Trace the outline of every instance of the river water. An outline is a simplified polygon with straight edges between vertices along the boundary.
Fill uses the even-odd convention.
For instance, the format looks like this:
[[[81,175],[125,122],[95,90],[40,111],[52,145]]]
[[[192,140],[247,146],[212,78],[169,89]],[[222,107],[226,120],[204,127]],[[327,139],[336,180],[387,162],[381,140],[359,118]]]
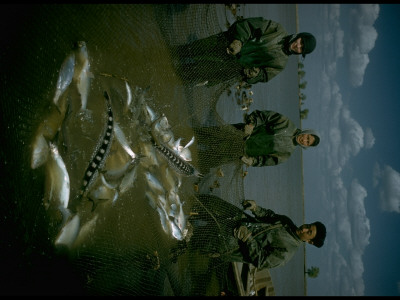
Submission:
[[[7,6],[8,12],[18,16],[3,29],[2,46],[2,125],[7,143],[1,147],[2,169],[9,178],[0,184],[4,218],[3,259],[10,261],[5,273],[6,293],[79,294],[82,290],[74,285],[82,280],[74,268],[69,268],[68,259],[59,261],[52,253],[49,235],[53,234],[42,206],[44,170],[30,168],[30,155],[36,130],[45,117],[54,92],[61,64],[70,51],[73,41],[86,40],[94,74],[93,91],[87,106],[93,113],[93,120],[81,119],[83,125],[69,119],[68,145],[74,150],[69,150],[66,162],[71,166],[83,166],[70,173],[70,178],[79,178],[90,153],[80,149],[95,146],[99,130],[96,119],[100,121],[104,110],[103,87],[115,88],[113,96],[117,97],[124,91],[123,78],[128,78],[133,87],[148,88],[148,100],[152,107],[166,115],[176,137],[182,137],[186,144],[193,135],[191,119],[234,123],[242,121],[243,111],[234,98],[235,86],[211,88],[204,86],[186,88],[176,73],[168,51],[171,46],[183,44],[190,40],[204,38],[225,30],[236,18],[223,4],[122,5],[41,5]],[[102,290],[97,283],[95,294],[132,294],[132,289],[141,289],[137,294],[150,294],[155,285],[150,284],[139,287],[129,281],[130,266],[119,261],[123,256],[133,263],[138,255],[147,256],[164,244],[162,232],[154,238],[150,233],[159,231],[157,218],[151,208],[141,206],[146,184],[144,177],[138,176],[136,187],[118,200],[114,210],[105,209],[102,205],[97,221],[97,234],[75,254],[83,259],[74,264],[83,269],[91,269],[84,278],[88,287],[93,282],[105,282],[118,277],[118,283],[112,283]],[[241,188],[222,184],[210,193],[235,204],[239,203],[229,199],[243,193],[246,198],[256,200],[258,204],[290,217],[297,225],[302,225],[304,213],[301,151],[298,149],[284,165],[266,168],[249,168]],[[298,96],[297,58],[290,58],[286,69],[269,83],[260,83],[251,87],[254,100],[249,109],[269,109],[285,114],[300,126]],[[270,270],[276,295],[304,295],[304,251],[302,247],[285,267]],[[263,17],[280,22],[291,33],[296,31],[296,5],[274,4],[242,4],[236,14],[245,17]],[[142,276],[144,281],[160,282],[158,294],[188,294],[190,284],[173,284],[171,277],[181,281],[185,274],[177,274],[179,269],[167,269],[164,273],[148,272]],[[189,199],[195,193],[190,189],[196,178],[183,178],[182,194]],[[76,190],[79,180],[71,180],[71,191]],[[170,291],[165,286],[165,272],[169,275]],[[193,164],[197,161],[196,151],[192,151]],[[129,223],[133,219],[137,220],[134,227]],[[159,249],[161,262],[165,258]],[[68,285],[62,281],[68,277]]]

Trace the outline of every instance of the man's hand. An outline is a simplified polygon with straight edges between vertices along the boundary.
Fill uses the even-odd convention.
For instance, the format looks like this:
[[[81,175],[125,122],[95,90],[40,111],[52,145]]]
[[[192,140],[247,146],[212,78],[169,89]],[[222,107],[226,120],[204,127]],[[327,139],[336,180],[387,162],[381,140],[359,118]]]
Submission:
[[[244,128],[245,137],[246,136],[252,135],[251,134],[254,128],[254,125],[250,123],[251,124],[246,124]]]
[[[249,210],[253,212],[254,212],[257,207],[257,205],[255,201],[253,200],[244,200],[242,203],[243,208],[247,210]]]
[[[246,78],[253,78],[257,76],[260,72],[260,68],[256,67],[251,67],[253,68],[245,68],[244,67],[243,72]]]
[[[241,50],[242,46],[242,42],[239,40],[233,40],[233,42],[229,45],[227,49],[227,53],[230,55],[234,55],[238,54]]]
[[[242,156],[241,159],[246,165],[251,166],[253,163],[253,159],[252,157]]]

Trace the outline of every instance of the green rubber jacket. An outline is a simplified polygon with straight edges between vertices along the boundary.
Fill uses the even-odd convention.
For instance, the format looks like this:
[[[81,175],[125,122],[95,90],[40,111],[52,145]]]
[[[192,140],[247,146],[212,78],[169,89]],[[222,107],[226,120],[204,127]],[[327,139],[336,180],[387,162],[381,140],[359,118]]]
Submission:
[[[294,123],[285,116],[277,112],[266,110],[255,110],[244,118],[247,124],[251,123],[255,126],[250,136],[245,143],[245,154],[249,157],[253,157],[253,162],[252,166],[258,167],[265,166],[271,166],[279,164],[287,160],[295,149],[297,145],[294,140],[294,137],[302,131],[294,125]]]
[[[275,214],[274,211],[257,206],[254,212],[255,217],[253,221],[241,223],[245,225],[251,233],[251,235],[245,243],[244,248],[242,245],[241,249],[245,261],[252,264],[259,269],[266,268],[273,268],[285,265],[293,256],[298,249],[303,243],[297,235],[296,232],[297,227],[290,218],[284,215]]]
[[[242,41],[242,46],[241,50],[237,56],[240,64],[246,67],[260,67],[262,71],[258,76],[245,81],[251,84],[259,82],[266,82],[270,80],[282,71],[286,66],[289,57],[283,50],[283,40],[288,34],[282,25],[271,20],[266,20],[261,17],[244,19],[237,21],[229,28],[228,33],[229,39],[232,41],[236,39]]]

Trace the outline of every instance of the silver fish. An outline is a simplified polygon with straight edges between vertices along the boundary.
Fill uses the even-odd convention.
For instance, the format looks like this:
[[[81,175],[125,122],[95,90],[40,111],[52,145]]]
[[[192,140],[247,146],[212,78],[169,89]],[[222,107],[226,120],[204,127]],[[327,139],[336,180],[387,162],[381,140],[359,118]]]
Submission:
[[[181,231],[175,222],[175,219],[173,217],[169,216],[168,218],[169,224],[170,225],[173,237],[174,237],[179,240],[183,240],[184,238],[184,237]]]
[[[137,156],[133,151],[129,145],[129,144],[122,130],[119,126],[115,121],[114,126],[114,130],[115,136],[116,138],[123,148],[131,158],[133,162],[137,157]]]
[[[104,96],[107,101],[107,123],[105,128],[105,132],[99,142],[90,161],[88,166],[85,171],[83,180],[80,192],[78,196],[81,199],[87,196],[88,191],[90,187],[98,176],[99,169],[102,168],[109,153],[111,146],[113,138],[113,132],[114,123],[113,114],[108,93],[105,90]],[[93,202],[92,212],[98,204],[92,199],[88,199]]]
[[[71,52],[65,59],[62,64],[60,70],[59,75],[56,86],[56,90],[55,95],[53,99],[53,103],[58,107],[58,101],[60,97],[65,91],[69,86],[72,81],[74,73],[75,65],[75,53]]]
[[[127,112],[132,102],[132,94],[130,86],[129,86],[128,82],[125,81],[125,83],[127,94],[127,98],[126,105],[124,111]]]
[[[50,155],[51,159],[47,162],[46,167],[47,170],[46,179],[50,181],[49,187],[50,191],[49,198],[45,203],[45,207],[50,205],[50,203],[56,199],[57,204],[65,208],[69,207],[68,206],[70,193],[70,180],[69,175],[64,162],[60,154],[56,145],[50,142],[49,145],[50,151]]]
[[[160,194],[165,194],[165,190],[164,188],[155,176],[148,172],[145,172],[145,176],[149,185],[153,190],[158,192]]]
[[[60,246],[63,245],[69,247],[67,248],[71,248],[74,242],[78,235],[80,228],[80,219],[78,215],[76,215],[71,219],[70,219],[62,229],[56,238],[55,243],[56,246]]]
[[[87,240],[88,236],[95,231],[96,224],[98,219],[99,214],[95,214],[94,217],[93,217],[83,225],[79,231],[78,235],[75,240],[73,244],[75,246],[81,244]]]
[[[193,136],[191,140],[184,146],[181,146],[180,144],[181,138],[175,141],[173,149],[174,149],[176,153],[180,155],[185,161],[190,161],[192,160],[191,156],[191,152],[188,147],[192,145],[194,143],[195,137]]]
[[[153,192],[151,191],[147,191],[146,190],[145,195],[149,202],[150,206],[154,209],[156,209],[157,206],[155,196]]]
[[[159,214],[162,228],[163,229],[165,233],[169,234],[169,230],[167,218],[166,214],[164,210],[158,206],[157,207],[156,209]]]
[[[133,187],[135,180],[136,182],[137,174],[137,170],[138,164],[135,164],[131,170],[125,175],[124,176],[119,186],[119,190],[120,194],[125,193],[129,188]]]
[[[32,145],[33,151],[32,150],[31,165],[31,169],[35,169],[42,165],[47,161],[49,154],[49,147],[47,142],[43,135],[39,133],[35,138],[35,139]]]
[[[195,169],[196,168],[186,161],[179,155],[174,151],[163,145],[154,144],[154,146],[158,151],[168,162],[171,167],[177,172],[185,176],[192,176],[203,177],[203,176],[199,171]]]
[[[77,86],[79,92],[81,96],[81,110],[86,110],[87,102],[88,95],[90,86],[90,79],[94,77],[90,70],[90,65],[88,53],[86,43],[83,41],[78,41],[76,47],[75,55],[76,61],[76,66],[74,76]]]
[[[112,204],[114,204],[118,197],[118,191],[108,185],[101,185],[91,190],[88,196],[92,201],[97,203],[101,201],[110,201],[111,199]]]
[[[148,105],[144,105],[143,112],[145,116],[145,121],[148,126],[151,126],[156,119],[158,118],[158,114],[151,109]]]
[[[159,164],[158,157],[157,159],[156,151],[151,143],[147,142],[143,142],[140,146],[141,146],[141,153],[143,154],[144,158],[141,159],[141,164],[147,169],[152,167],[153,166],[158,166]]]

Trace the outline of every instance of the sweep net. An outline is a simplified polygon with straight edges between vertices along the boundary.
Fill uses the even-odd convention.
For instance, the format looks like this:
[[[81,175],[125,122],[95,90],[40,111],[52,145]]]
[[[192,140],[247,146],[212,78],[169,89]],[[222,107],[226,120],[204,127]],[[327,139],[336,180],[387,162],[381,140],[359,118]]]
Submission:
[[[218,295],[222,290],[232,288],[232,281],[227,276],[230,264],[208,256],[199,249],[222,251],[230,247],[225,239],[231,232],[234,221],[242,213],[240,203],[244,199],[243,180],[246,171],[238,160],[242,150],[242,134],[227,124],[216,112],[216,104],[222,95],[235,97],[235,105],[242,106],[246,87],[239,85],[237,67],[230,61],[226,62],[227,72],[221,72],[211,59],[199,65],[193,58],[201,56],[201,48],[223,38],[218,5],[183,5],[58,5],[30,6],[14,9],[21,17],[20,27],[16,26],[16,42],[5,47],[6,54],[18,59],[3,62],[2,82],[4,99],[1,106],[7,147],[1,152],[8,180],[1,183],[1,194],[4,212],[4,256],[8,261],[3,281],[6,293],[117,295]],[[205,45],[192,42],[211,37]],[[220,82],[216,79],[227,76]]]

